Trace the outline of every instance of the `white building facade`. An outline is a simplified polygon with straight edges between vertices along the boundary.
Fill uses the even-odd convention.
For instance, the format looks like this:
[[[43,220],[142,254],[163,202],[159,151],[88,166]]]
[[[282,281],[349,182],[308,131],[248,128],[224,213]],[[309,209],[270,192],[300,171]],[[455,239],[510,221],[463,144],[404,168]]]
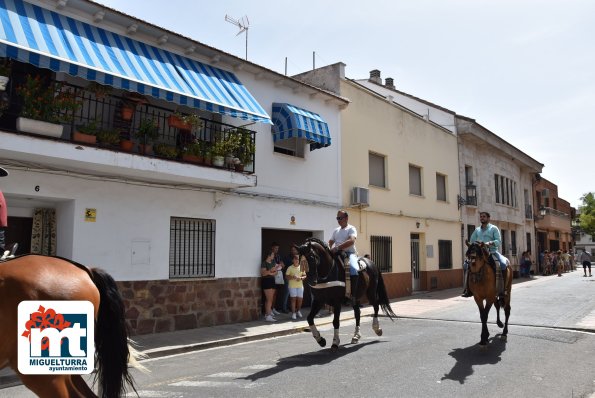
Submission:
[[[261,315],[260,262],[273,240],[281,244],[283,254],[288,254],[289,245],[310,236],[322,237],[335,226],[334,217],[342,202],[339,178],[340,168],[340,112],[349,102],[344,98],[306,84],[95,3],[71,0],[64,9],[45,2],[12,0],[4,11],[16,25],[18,10],[35,10],[64,19],[66,35],[75,35],[67,26],[79,26],[78,36],[97,28],[127,44],[126,58],[140,72],[125,76],[88,64],[77,66],[109,77],[100,81],[111,89],[107,100],[92,93],[90,81],[79,72],[71,74],[45,68],[51,63],[35,64],[30,54],[39,55],[34,48],[17,48],[16,37],[0,36],[4,58],[11,60],[10,105],[0,121],[0,164],[11,173],[0,186],[8,202],[9,224],[6,240],[21,243],[21,253],[50,253],[107,270],[120,284],[126,303],[128,321],[136,333],[154,333],[256,319]],[[180,155],[171,160],[156,154],[123,151],[119,147],[79,143],[72,139],[76,123],[65,123],[62,135],[52,138],[20,131],[14,125],[20,111],[16,89],[32,71],[67,84],[83,97],[82,104],[74,113],[75,120],[99,120],[101,125],[136,134],[139,119],[150,117],[159,124],[159,137],[154,144],[168,144],[180,153],[185,147],[179,138],[187,133],[167,126],[168,117],[175,113],[194,114],[202,118],[201,127],[191,137],[210,148],[222,137],[240,133],[253,140],[254,154],[246,171],[237,171],[231,162],[221,167],[185,162]],[[215,94],[205,94],[198,100],[191,94],[183,92],[190,101],[179,100],[180,91],[139,77],[145,69],[164,66],[152,64],[162,54],[166,68],[179,68],[175,60],[202,67],[195,74],[210,77],[211,90],[241,90],[241,100],[255,100],[265,114],[252,105],[237,108],[219,103]],[[288,104],[309,114],[290,114],[289,119],[317,117],[317,128],[287,126],[272,104]],[[133,91],[144,95],[137,104],[133,119],[123,124],[120,108]],[[74,68],[72,60],[60,59],[49,51],[40,57]],[[89,117],[89,110],[99,105],[103,108]],[[143,45],[149,50],[135,51]]]

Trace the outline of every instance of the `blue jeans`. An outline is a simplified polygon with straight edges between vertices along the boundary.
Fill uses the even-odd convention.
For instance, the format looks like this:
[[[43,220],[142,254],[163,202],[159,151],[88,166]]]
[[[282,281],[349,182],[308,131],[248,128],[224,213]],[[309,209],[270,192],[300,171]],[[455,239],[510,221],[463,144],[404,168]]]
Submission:
[[[358,261],[358,256],[354,253],[350,253],[349,255],[350,275],[355,276],[359,275],[358,274],[359,268],[357,263]]]
[[[507,259],[500,253],[496,251],[497,252],[491,252],[492,257],[500,263],[501,270],[505,271],[507,264]]]

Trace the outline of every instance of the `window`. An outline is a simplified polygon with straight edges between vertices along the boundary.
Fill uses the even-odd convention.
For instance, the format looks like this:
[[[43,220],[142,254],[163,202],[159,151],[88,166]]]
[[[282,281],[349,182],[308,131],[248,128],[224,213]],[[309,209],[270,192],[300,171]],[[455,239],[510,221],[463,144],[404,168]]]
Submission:
[[[476,228],[476,226],[474,225],[468,224],[467,227],[467,240],[471,241],[470,240],[472,235]]]
[[[495,193],[496,203],[507,205],[513,207],[517,207],[517,202],[516,193],[517,187],[516,182],[506,177],[495,174]]]
[[[207,277],[215,277],[215,220],[172,217],[170,221],[170,247],[169,274],[170,278]]]
[[[513,256],[517,255],[517,251],[516,236],[516,231],[512,230],[510,231],[511,235],[511,253]]]
[[[373,234],[370,238],[371,246],[371,258],[378,267],[381,272],[392,272],[392,237],[388,236],[373,236]]]
[[[531,235],[530,233],[526,233],[526,250],[530,252],[532,251],[531,246]]]
[[[446,176],[441,174],[436,173],[436,178],[437,200],[442,201],[446,201]]]
[[[438,240],[439,258],[439,269],[452,269],[452,241],[448,240]]]
[[[421,179],[421,168],[417,167],[418,166],[409,165],[409,184],[410,194],[413,195],[422,196]]]
[[[306,141],[303,138],[294,137],[286,139],[280,140],[274,143],[274,152],[280,153],[296,157],[304,158],[304,149]]]
[[[473,168],[470,166],[466,165],[465,168],[465,184],[466,186],[471,185],[473,185],[474,181],[473,176]]]
[[[369,152],[369,184],[375,186],[384,188],[386,187],[385,166],[385,158],[384,156]]]
[[[501,232],[501,245],[499,249],[500,253],[504,255],[506,255],[507,251],[506,240],[506,230],[503,229],[499,232]]]

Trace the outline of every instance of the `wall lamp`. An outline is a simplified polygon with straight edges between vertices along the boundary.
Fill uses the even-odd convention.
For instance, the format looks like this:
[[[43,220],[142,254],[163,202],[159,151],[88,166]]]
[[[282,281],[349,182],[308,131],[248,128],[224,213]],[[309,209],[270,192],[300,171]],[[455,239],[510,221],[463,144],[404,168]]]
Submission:
[[[539,211],[539,215],[537,215],[535,216],[535,220],[543,219],[546,215],[547,214],[547,210],[546,207],[542,206],[540,206]]]

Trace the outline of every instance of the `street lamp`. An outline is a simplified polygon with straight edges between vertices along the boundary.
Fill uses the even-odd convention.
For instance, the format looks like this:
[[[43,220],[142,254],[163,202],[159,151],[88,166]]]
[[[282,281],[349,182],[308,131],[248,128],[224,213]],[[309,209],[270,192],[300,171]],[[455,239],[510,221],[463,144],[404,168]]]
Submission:
[[[467,204],[467,200],[463,197],[459,195],[457,195],[457,201],[458,209],[459,209]]]
[[[457,195],[457,202],[459,210],[462,206],[468,205],[475,206],[477,205],[476,189],[476,187],[474,184],[470,183],[466,185],[466,198],[461,196],[462,195]]]

